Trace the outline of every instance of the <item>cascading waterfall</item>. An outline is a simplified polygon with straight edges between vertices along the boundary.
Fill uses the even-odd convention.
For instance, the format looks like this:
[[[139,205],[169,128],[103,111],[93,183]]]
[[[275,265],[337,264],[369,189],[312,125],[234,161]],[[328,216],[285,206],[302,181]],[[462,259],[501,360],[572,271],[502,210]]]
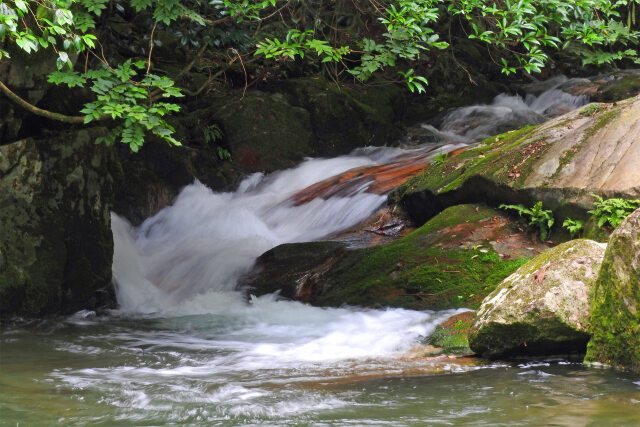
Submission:
[[[113,216],[115,250],[113,270],[119,303],[124,312],[174,312],[179,305],[203,294],[234,291],[238,277],[250,269],[255,259],[263,252],[281,243],[315,240],[355,225],[370,216],[385,200],[385,196],[365,191],[370,184],[367,180],[345,192],[324,198],[317,197],[305,203],[293,203],[291,196],[316,183],[351,169],[419,158],[425,162],[438,151],[451,151],[461,145],[443,145],[437,151],[432,144],[427,148],[404,149],[383,147],[359,149],[351,155],[328,159],[310,159],[295,168],[267,176],[255,174],[245,179],[234,193],[215,193],[199,182],[185,187],[172,206],[166,208],[134,230],[121,217]],[[573,96],[558,89],[568,81],[560,78],[551,88],[536,96],[498,95],[492,104],[463,107],[445,114],[438,132],[447,140],[474,141],[488,135],[498,127],[509,124],[513,127],[525,123],[539,123],[547,116],[574,108],[587,102],[587,96]]]
[[[503,94],[497,95],[489,105],[475,105],[457,108],[442,115],[431,123],[425,123],[421,125],[422,130],[427,132],[433,141],[453,141],[470,143],[483,140],[488,137],[527,125],[539,124],[552,117],[568,112],[589,102],[588,96],[584,95],[575,96],[561,90],[564,86],[570,86],[573,80],[569,80],[565,77],[561,77],[549,82],[550,88],[536,95],[528,93],[524,96]]]
[[[0,424],[15,425],[270,425],[486,425],[537,424],[579,425],[611,423],[613,413],[618,425],[636,425],[640,381],[603,370],[593,371],[566,360],[510,364],[484,362],[473,358],[425,357],[425,338],[455,310],[436,312],[397,309],[319,308],[269,295],[248,300],[236,288],[237,277],[250,269],[256,257],[276,244],[319,239],[363,221],[385,201],[385,193],[402,173],[415,173],[439,151],[453,151],[461,146],[439,144],[415,148],[363,148],[341,158],[307,160],[296,168],[265,176],[258,173],[245,179],[234,193],[217,193],[198,182],[186,187],[171,206],[134,228],[114,213],[112,220],[115,248],[113,269],[120,308],[105,315],[82,311],[71,317],[0,329],[3,368],[0,379]],[[494,104],[449,112],[449,120],[477,120],[476,125],[494,121],[508,103],[546,114],[559,96],[550,92],[531,99],[499,98]],[[467,141],[470,134],[452,127],[444,140]],[[585,100],[568,97],[564,105],[577,105]],[[423,375],[444,372],[466,372],[461,375]],[[333,178],[346,171],[353,181]],[[386,176],[387,181],[371,178],[376,173]]]
[[[368,193],[361,190],[347,196],[319,199],[297,206],[289,199],[293,194],[318,181],[353,168],[372,164],[376,161],[367,156],[345,156],[332,159],[308,160],[296,168],[267,176],[256,174],[245,179],[235,193],[215,193],[199,182],[186,187],[172,205],[146,221],[135,231],[121,217],[113,216],[115,250],[113,270],[117,289],[118,300],[124,312],[162,312],[175,311],[177,305],[208,292],[234,292],[237,278],[250,269],[255,259],[263,252],[281,243],[313,240],[354,225],[365,219],[384,202],[385,196]]]

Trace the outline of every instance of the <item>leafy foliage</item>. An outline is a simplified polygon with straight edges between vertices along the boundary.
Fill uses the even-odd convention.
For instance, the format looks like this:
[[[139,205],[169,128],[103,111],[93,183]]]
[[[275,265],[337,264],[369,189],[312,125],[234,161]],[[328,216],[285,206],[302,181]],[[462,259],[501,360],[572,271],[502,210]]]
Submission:
[[[204,131],[204,136],[205,142],[213,144],[214,142],[222,139],[223,135],[222,131],[218,125],[213,124],[206,127]],[[216,149],[218,158],[221,160],[230,160],[232,156],[230,152],[225,148],[217,145]]]
[[[45,50],[54,51],[58,69],[48,80],[74,88],[86,87],[94,94],[81,111],[87,122],[107,117],[115,121],[114,132],[104,140],[109,144],[119,139],[136,151],[148,135],[155,135],[171,144],[176,144],[173,129],[165,120],[167,114],[178,111],[179,105],[166,99],[181,96],[169,72],[155,66],[152,54],[167,39],[177,39],[185,47],[207,48],[207,58],[197,65],[214,80],[234,81],[223,74],[228,70],[239,69],[245,86],[252,77],[255,81],[287,76],[288,67],[307,67],[304,72],[322,72],[337,81],[349,77],[365,83],[377,75],[394,82],[401,81],[413,92],[424,93],[428,84],[425,73],[433,60],[450,48],[454,38],[463,36],[487,45],[488,59],[506,74],[539,72],[551,59],[554,53],[581,58],[584,64],[610,64],[616,61],[638,61],[637,46],[636,0],[505,0],[497,3],[480,0],[338,0],[331,2],[311,2],[272,0],[0,0],[0,61],[5,61],[17,49],[29,54]],[[179,79],[182,73],[172,74]]]
[[[616,198],[606,199],[606,200],[595,194],[590,194],[597,200],[593,203],[596,208],[587,212],[591,214],[596,218],[598,226],[601,227],[608,225],[615,229],[627,216],[640,207],[640,200],[634,199],[633,200]]]
[[[582,108],[579,112],[579,114],[588,117],[593,115],[605,109],[607,105],[594,103]]]
[[[433,163],[437,165],[442,165],[449,155],[449,153],[444,153],[444,154],[441,152],[435,156]]]
[[[316,19],[312,25],[300,15],[292,15],[287,25],[298,28],[290,30],[285,40],[270,38],[258,44],[257,55],[264,55],[269,58],[304,58],[306,53],[313,50],[314,40],[322,41],[323,48],[332,53],[329,57],[317,52],[321,61],[340,62],[350,74],[365,82],[375,73],[392,67],[403,66],[408,62],[425,60],[430,53],[448,48],[451,28],[455,19],[463,25],[457,30],[468,33],[468,37],[488,44],[496,54],[496,62],[507,75],[518,72],[540,72],[550,59],[549,52],[562,50],[567,54],[581,57],[584,64],[602,65],[628,59],[638,62],[637,50],[630,48],[638,43],[638,33],[635,29],[635,0],[507,0],[498,3],[481,0],[398,0],[381,2],[371,14],[378,14],[377,21],[381,27],[375,37],[362,37],[355,45],[330,45],[339,42],[338,36],[326,37],[319,29],[322,25],[317,18],[322,11],[314,9]],[[287,7],[273,2],[248,2],[234,3],[234,16],[263,20],[262,10],[276,7],[282,19],[287,19],[280,11]],[[414,75],[413,69],[408,68],[399,72],[411,91],[423,92],[426,79]],[[620,21],[625,6],[628,10],[627,25]],[[358,58],[355,67],[345,63],[353,60],[354,56]],[[361,11],[361,2],[353,1],[356,8]]]
[[[58,71],[49,74],[48,81],[57,85],[66,85],[71,88],[88,86],[94,95],[95,101],[86,103],[80,112],[85,116],[84,123],[109,117],[117,123],[107,136],[96,141],[111,144],[118,140],[128,145],[132,151],[137,152],[143,144],[147,134],[153,134],[173,145],[181,145],[173,136],[174,128],[165,121],[163,117],[180,109],[178,104],[158,101],[164,98],[183,96],[170,78],[150,73],[148,62],[127,60],[113,68],[103,57],[99,63],[99,67],[82,73],[73,70],[72,55],[91,50],[96,48],[97,37],[87,31],[96,27],[96,20],[107,6],[108,0],[55,0],[27,1],[15,0],[0,4],[0,38],[9,38],[27,54],[51,47],[57,54]],[[131,4],[137,10],[154,6],[154,19],[167,23],[186,13],[184,6],[174,0],[132,0]],[[8,51],[0,50],[0,58],[9,56]],[[33,21],[36,25],[27,26],[25,19]]]
[[[538,201],[532,208],[527,208],[523,205],[511,205],[501,204],[499,209],[512,210],[517,211],[520,216],[526,215],[529,219],[529,225],[533,226],[539,229],[540,234],[540,238],[543,242],[547,239],[549,232],[555,221],[552,211],[542,209],[542,202]]]
[[[571,219],[572,218],[568,218],[563,222],[562,226],[568,230],[572,238],[576,235],[582,230],[584,225],[584,221]]]

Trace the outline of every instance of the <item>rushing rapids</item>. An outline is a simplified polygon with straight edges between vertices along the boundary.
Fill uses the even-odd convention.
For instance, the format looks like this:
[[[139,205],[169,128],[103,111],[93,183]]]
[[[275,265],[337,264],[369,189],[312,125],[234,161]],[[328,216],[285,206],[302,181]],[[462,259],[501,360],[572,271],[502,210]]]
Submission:
[[[422,170],[439,152],[454,155],[464,149],[465,144],[506,125],[513,127],[540,122],[545,118],[586,103],[588,97],[571,95],[558,89],[567,79],[561,79],[538,96],[499,95],[492,104],[460,108],[446,114],[440,124],[447,141],[405,149],[384,147],[359,149],[350,155],[331,159],[311,159],[294,168],[267,176],[255,174],[245,179],[235,193],[216,193],[197,182],[185,188],[172,205],[146,221],[135,231],[122,219],[113,215],[115,250],[113,269],[119,303],[124,312],[143,313],[172,311],[179,304],[206,293],[234,291],[238,277],[249,270],[257,256],[278,244],[319,239],[362,222],[384,203],[386,193]],[[433,129],[432,125],[422,125],[422,129]]]
[[[26,424],[104,425],[161,424],[224,425],[370,425],[463,424],[496,425],[509,423],[579,425],[614,419],[621,425],[631,425],[637,418],[640,384],[632,377],[589,371],[571,361],[553,360],[522,364],[489,363],[470,358],[424,357],[423,345],[436,326],[455,311],[422,312],[399,309],[318,308],[268,295],[247,300],[236,288],[237,278],[250,269],[257,256],[280,243],[317,240],[363,222],[385,202],[387,191],[419,172],[439,153],[454,155],[477,135],[453,127],[437,130],[446,133],[448,142],[408,148],[365,148],[335,159],[310,159],[295,168],[266,176],[258,174],[246,178],[234,193],[217,193],[197,182],[186,187],[173,204],[135,228],[114,213],[112,219],[115,247],[113,270],[120,309],[103,316],[84,311],[68,319],[6,328],[2,333],[3,375],[0,384],[0,410],[7,425]],[[550,111],[579,105],[586,100],[552,93],[533,98],[502,97],[492,105],[448,113],[448,123],[469,121],[471,116],[491,122],[510,114],[531,117],[534,123]]]

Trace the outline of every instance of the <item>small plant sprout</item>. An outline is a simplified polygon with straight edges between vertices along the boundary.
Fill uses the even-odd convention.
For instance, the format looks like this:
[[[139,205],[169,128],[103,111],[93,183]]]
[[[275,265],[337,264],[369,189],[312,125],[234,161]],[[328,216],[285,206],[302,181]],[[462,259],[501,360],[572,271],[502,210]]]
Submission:
[[[584,225],[584,221],[571,219],[572,218],[568,218],[563,222],[562,226],[568,230],[572,238],[582,230]]]
[[[441,152],[437,154],[434,159],[433,164],[438,165],[442,165],[449,155],[449,153],[443,153]]]
[[[511,210],[516,210],[520,216],[526,215],[529,219],[529,225],[539,229],[541,241],[545,241],[549,234],[549,232],[555,221],[551,210],[542,210],[542,201],[538,201],[532,208],[527,208],[522,205],[507,205],[503,204],[499,206],[500,209]]]

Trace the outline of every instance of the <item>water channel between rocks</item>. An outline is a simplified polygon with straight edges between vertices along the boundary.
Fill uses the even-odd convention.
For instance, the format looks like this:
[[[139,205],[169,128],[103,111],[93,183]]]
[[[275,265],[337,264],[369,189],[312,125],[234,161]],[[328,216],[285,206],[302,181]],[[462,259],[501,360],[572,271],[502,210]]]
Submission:
[[[361,223],[386,201],[385,191],[368,191],[381,182],[362,179],[322,197],[301,197],[299,192],[311,186],[322,193],[318,183],[348,170],[387,167],[391,164],[431,160],[439,151],[451,151],[484,134],[486,121],[541,120],[546,111],[572,108],[587,100],[555,93],[533,98],[502,97],[491,107],[467,107],[444,119],[438,129],[423,125],[422,129],[440,142],[422,147],[363,149],[336,159],[309,159],[296,168],[268,176],[256,175],[247,178],[234,193],[215,193],[198,182],[185,188],[173,204],[135,229],[114,213],[112,223],[115,241],[114,270],[119,309],[104,315],[84,311],[66,319],[8,323],[1,328],[0,425],[262,425],[640,425],[640,380],[615,371],[584,368],[579,360],[556,359],[503,362],[490,362],[468,357],[423,358],[420,349],[437,324],[453,314],[453,310],[433,312],[398,309],[319,308],[269,295],[249,299],[235,287],[238,277],[249,270],[257,256],[280,243],[316,240]],[[459,126],[476,120],[474,128]]]

